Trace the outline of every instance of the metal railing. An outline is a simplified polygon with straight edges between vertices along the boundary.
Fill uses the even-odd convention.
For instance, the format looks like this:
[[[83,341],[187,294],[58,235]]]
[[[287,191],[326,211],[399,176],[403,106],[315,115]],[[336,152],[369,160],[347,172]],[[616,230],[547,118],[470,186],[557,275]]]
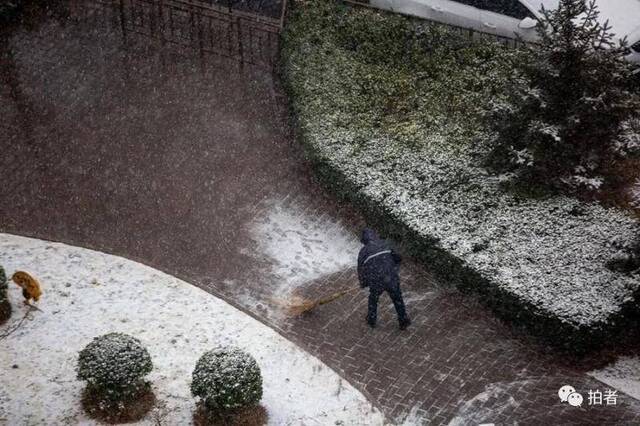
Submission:
[[[134,36],[142,36],[156,40],[161,47],[176,45],[188,48],[203,58],[207,55],[215,55],[235,60],[241,65],[247,64],[272,68],[276,63],[279,45],[279,35],[283,27],[286,1],[282,5],[282,13],[279,19],[244,11],[200,0],[88,0],[78,2],[72,8],[76,16],[90,23],[101,24],[108,23],[120,30],[125,41]]]

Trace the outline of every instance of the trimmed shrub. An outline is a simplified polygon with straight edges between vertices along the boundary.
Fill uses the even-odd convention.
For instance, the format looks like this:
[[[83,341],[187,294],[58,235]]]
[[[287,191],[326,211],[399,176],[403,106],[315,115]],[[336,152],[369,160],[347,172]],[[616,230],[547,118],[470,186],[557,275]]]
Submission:
[[[207,409],[213,412],[225,412],[250,407],[258,404],[262,397],[262,378],[260,369],[256,361],[251,355],[236,347],[223,347],[206,352],[198,361],[193,372],[193,380],[191,386],[191,392],[194,397],[199,397]]]
[[[0,324],[6,320],[10,317],[11,313],[11,306],[8,299],[8,282],[4,268],[0,265]]]
[[[122,333],[111,333],[97,337],[79,353],[77,373],[79,379],[87,381],[90,388],[106,400],[113,401],[122,401],[139,393],[147,384],[141,379],[152,370],[152,362],[149,354],[138,339]]]
[[[6,273],[3,267],[0,264],[0,302],[5,299],[7,298],[8,281],[7,278]]]
[[[640,238],[638,238],[631,244],[626,244],[615,241],[614,240],[613,245],[618,251],[608,263],[607,266],[612,270],[630,274],[640,272]]]

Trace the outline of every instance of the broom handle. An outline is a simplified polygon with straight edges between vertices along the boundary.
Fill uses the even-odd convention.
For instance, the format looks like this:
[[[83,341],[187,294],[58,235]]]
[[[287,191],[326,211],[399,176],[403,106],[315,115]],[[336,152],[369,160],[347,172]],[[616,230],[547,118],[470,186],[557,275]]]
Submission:
[[[318,305],[323,305],[327,303],[331,302],[347,294],[348,294],[361,289],[356,287],[357,288],[353,288],[342,291],[334,294],[324,299],[321,299],[318,303]]]

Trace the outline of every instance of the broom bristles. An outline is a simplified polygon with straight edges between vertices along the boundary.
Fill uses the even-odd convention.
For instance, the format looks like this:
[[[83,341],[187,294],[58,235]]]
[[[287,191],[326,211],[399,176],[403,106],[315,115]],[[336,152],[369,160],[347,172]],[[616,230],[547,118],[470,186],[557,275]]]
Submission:
[[[317,302],[311,301],[307,301],[302,303],[296,304],[292,304],[287,307],[287,312],[289,316],[299,316],[312,310],[317,306]]]
[[[312,310],[318,306],[328,303],[337,299],[355,290],[358,290],[358,288],[351,288],[353,289],[344,290],[333,294],[327,297],[316,300],[305,299],[300,297],[297,297],[289,301],[289,303],[285,306],[287,313],[291,316],[299,316]]]

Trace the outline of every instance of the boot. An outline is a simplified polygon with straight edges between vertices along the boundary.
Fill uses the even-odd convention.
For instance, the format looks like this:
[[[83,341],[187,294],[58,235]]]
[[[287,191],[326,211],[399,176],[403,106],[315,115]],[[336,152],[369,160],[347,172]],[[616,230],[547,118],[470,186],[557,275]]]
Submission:
[[[411,321],[409,318],[405,318],[405,319],[399,321],[399,326],[400,330],[406,330],[411,323]]]

